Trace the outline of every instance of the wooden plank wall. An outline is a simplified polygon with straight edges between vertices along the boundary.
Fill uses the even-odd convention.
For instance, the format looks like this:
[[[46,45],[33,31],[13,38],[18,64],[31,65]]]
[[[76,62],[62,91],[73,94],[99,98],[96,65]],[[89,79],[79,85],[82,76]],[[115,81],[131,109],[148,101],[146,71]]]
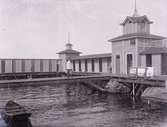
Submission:
[[[58,72],[56,71],[61,70],[60,61],[56,59],[0,59],[0,74],[3,73],[16,73],[33,72]]]

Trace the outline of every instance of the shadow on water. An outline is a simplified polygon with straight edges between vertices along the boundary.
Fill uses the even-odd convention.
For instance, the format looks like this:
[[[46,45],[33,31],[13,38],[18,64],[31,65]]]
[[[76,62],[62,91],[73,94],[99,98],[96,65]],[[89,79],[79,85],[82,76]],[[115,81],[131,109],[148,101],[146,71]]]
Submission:
[[[81,84],[56,85],[51,85],[49,84],[45,86],[33,87],[12,88],[0,89],[0,106],[2,107],[8,99],[12,98],[17,100],[17,102],[27,107],[32,111],[32,115],[31,120],[34,127],[167,127],[167,106],[163,104],[156,103],[152,103],[151,107],[146,103],[140,99],[135,102],[133,102],[131,97],[125,95],[103,94],[97,91],[93,90],[86,86]]]

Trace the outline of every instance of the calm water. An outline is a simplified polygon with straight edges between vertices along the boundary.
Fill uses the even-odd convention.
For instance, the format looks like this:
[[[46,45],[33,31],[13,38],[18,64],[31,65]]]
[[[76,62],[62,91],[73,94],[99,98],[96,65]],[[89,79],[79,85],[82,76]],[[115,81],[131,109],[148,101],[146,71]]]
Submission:
[[[3,107],[7,100],[12,99],[16,99],[16,103],[17,102],[27,107],[33,113],[31,119],[32,123],[34,127],[167,127],[167,106],[160,104],[156,103],[152,103],[151,108],[144,102],[138,102],[134,103],[129,97],[119,95],[103,94],[98,93],[84,86],[77,84],[71,84],[68,85],[50,86],[51,85],[35,87],[15,88],[8,88],[0,89],[0,107]]]

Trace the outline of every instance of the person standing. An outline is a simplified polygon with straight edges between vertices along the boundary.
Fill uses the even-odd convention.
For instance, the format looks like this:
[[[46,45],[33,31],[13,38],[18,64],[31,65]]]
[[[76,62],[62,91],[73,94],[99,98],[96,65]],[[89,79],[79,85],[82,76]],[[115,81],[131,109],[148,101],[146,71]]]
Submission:
[[[66,65],[67,73],[67,77],[69,77],[72,71],[72,66],[71,61],[72,60],[68,59]]]

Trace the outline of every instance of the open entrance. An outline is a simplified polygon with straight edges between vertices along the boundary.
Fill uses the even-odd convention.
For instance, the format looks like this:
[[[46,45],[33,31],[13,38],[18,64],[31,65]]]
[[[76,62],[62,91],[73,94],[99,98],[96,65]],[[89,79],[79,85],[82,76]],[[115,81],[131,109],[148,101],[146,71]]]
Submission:
[[[1,69],[2,73],[5,73],[5,60],[2,60],[1,63]]]
[[[161,69],[162,75],[167,75],[167,54],[162,54],[161,61],[162,64]]]
[[[150,54],[146,54],[146,66],[148,67],[152,67],[152,55]]]
[[[103,70],[103,69],[102,66],[103,68],[102,63],[102,58],[99,58],[99,72],[102,72]]]
[[[132,66],[132,60],[133,62],[132,54],[127,54],[127,72],[129,75],[130,69]]]
[[[116,55],[116,74],[120,74],[120,55]]]

